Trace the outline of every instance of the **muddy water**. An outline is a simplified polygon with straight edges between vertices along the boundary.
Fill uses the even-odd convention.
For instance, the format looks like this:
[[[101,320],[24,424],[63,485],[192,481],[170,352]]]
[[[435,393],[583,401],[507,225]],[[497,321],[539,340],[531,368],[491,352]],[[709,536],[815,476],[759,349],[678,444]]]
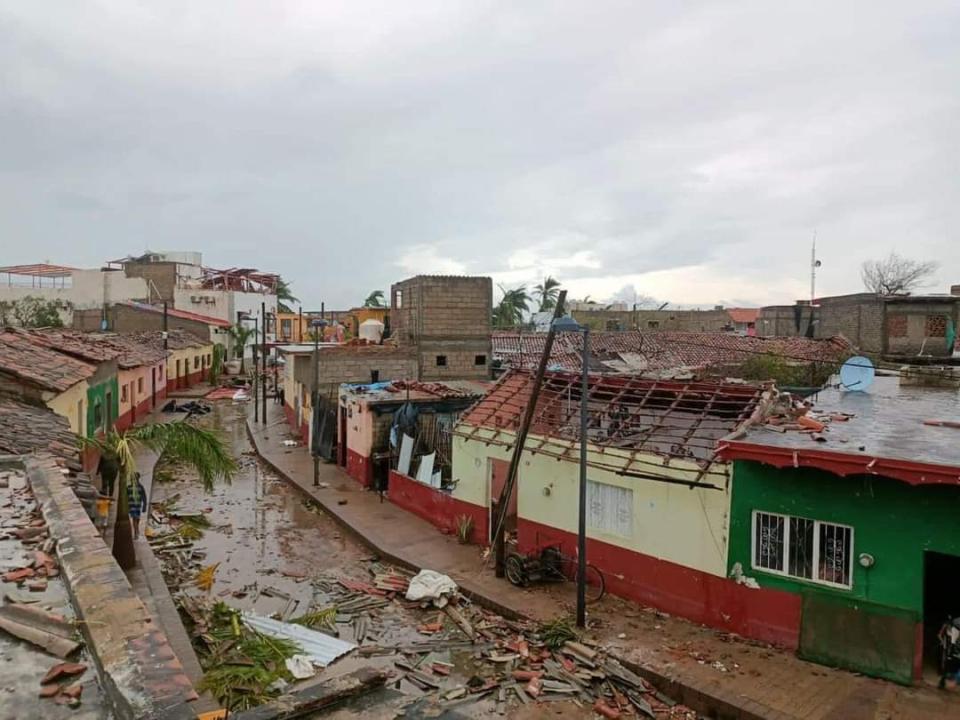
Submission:
[[[287,619],[335,604],[343,591],[336,586],[339,578],[371,582],[371,552],[346,535],[326,513],[304,501],[303,496],[255,458],[245,430],[245,407],[218,400],[212,413],[197,420],[200,425],[220,431],[228,440],[241,466],[231,485],[218,485],[208,494],[187,470],[176,469],[174,481],[155,484],[151,492],[154,504],[179,493],[178,511],[204,513],[211,524],[193,547],[204,555],[202,566],[220,562],[211,595],[236,608],[268,615],[276,613]],[[445,709],[398,674],[385,689],[336,712],[332,717],[393,718],[406,711],[406,717],[485,717],[496,714],[495,697]],[[391,645],[430,641],[439,637],[419,634],[417,627],[437,620],[437,610],[408,609],[397,602],[363,613],[367,629],[364,645]],[[434,678],[446,689],[461,686],[474,676],[489,677],[495,674],[491,664],[480,660],[475,650],[437,650],[428,659],[453,664],[449,678]],[[376,667],[392,671],[398,655],[364,657],[355,652],[337,661],[304,685],[364,667]],[[592,714],[565,702],[550,704],[549,717],[586,718]],[[355,621],[336,624],[340,639],[355,642]],[[514,704],[507,709],[507,717],[540,717]],[[448,629],[443,637],[454,640],[465,640],[456,630]],[[197,588],[180,587],[187,592],[202,594]]]

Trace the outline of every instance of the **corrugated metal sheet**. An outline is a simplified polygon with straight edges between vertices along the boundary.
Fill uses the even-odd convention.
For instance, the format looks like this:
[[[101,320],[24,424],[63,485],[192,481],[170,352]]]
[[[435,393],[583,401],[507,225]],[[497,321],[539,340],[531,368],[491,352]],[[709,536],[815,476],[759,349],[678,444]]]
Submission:
[[[356,648],[355,644],[337,639],[325,634],[297,624],[286,623],[244,611],[242,616],[244,623],[256,631],[272,637],[287,639],[292,641],[299,645],[303,654],[308,656],[315,664],[325,667],[340,657],[350,652]]]

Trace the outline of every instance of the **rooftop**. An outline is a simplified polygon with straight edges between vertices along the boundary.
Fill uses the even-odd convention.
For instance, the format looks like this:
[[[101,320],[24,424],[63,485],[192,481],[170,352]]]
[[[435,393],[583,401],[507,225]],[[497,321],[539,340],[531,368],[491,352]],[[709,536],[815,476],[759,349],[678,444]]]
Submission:
[[[696,382],[673,382],[622,376],[590,375],[588,381],[588,443],[601,451],[588,464],[625,475],[652,474],[674,459],[687,461],[700,468],[699,478],[707,475],[714,460],[717,441],[739,429],[757,411],[765,388],[754,385]],[[574,461],[579,458],[572,448],[578,445],[581,381],[580,375],[563,372],[547,372],[535,409],[527,445],[529,451]],[[534,373],[524,370],[513,370],[504,375],[487,395],[464,415],[454,432],[462,437],[506,445],[513,443],[534,385]],[[661,460],[643,459],[640,454],[660,456]],[[625,453],[607,453],[613,448],[622,449]]]
[[[341,385],[341,394],[362,398],[370,403],[386,402],[427,401],[435,401],[439,399],[472,399],[481,397],[489,391],[493,384],[488,382],[469,381],[422,382],[413,380],[397,380],[397,381],[369,384],[352,384],[348,383]]]
[[[34,329],[25,329],[17,328],[12,331],[19,333],[36,343],[82,360],[97,363],[113,360],[117,361],[118,366],[124,369],[157,363],[165,357],[165,352],[139,342],[132,337],[113,333],[86,333],[74,330],[56,328]]]
[[[23,333],[7,329],[0,332],[0,371],[46,390],[62,392],[96,373],[96,366],[44,346]]]
[[[225,328],[233,326],[230,322],[222,319],[182,310],[175,309],[167,307],[167,316],[182,319],[189,320]],[[133,301],[127,301],[120,304],[140,310],[154,313],[162,315],[164,311],[162,307]]]
[[[853,354],[850,345],[842,338],[819,340],[797,337],[765,338],[719,333],[703,333],[672,331],[641,332],[635,331],[590,333],[591,371],[622,373],[660,372],[685,368],[706,368],[740,364],[752,356],[771,354],[781,356],[798,363],[825,362],[840,362]],[[546,333],[517,334],[497,332],[492,335],[493,356],[507,367],[532,369],[537,366],[545,344]],[[551,356],[551,369],[579,372],[581,366],[582,334],[574,332],[557,333]]]
[[[211,341],[202,339],[187,331],[176,329],[170,329],[167,334],[167,345],[169,350],[177,350],[209,346]],[[155,350],[163,351],[163,339],[161,331],[144,331],[122,335],[129,338],[133,341],[149,347]]]
[[[748,429],[744,436],[723,445],[720,453],[724,458],[754,460],[781,467],[815,467],[841,475],[882,475],[913,484],[951,483],[960,485],[960,429],[950,426],[937,426],[926,423],[944,421],[960,426],[960,390],[902,385],[897,377],[879,376],[866,392],[854,392],[833,388],[825,389],[813,398],[814,404],[808,416],[825,425],[823,432],[799,427],[794,423],[776,418]]]
[[[69,277],[78,269],[76,268],[46,263],[39,263],[37,264],[31,264],[8,266],[0,267],[0,274],[14,275],[34,277],[60,278]]]
[[[24,455],[40,451],[51,452],[59,465],[76,470],[80,469],[76,440],[66,419],[48,409],[26,404],[12,399],[0,397],[0,454]]]

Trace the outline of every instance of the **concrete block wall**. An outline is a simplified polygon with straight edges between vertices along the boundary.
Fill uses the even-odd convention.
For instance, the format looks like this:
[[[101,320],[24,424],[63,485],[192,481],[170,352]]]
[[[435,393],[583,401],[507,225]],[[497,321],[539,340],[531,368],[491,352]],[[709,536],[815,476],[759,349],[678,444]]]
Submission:
[[[951,354],[952,349],[948,344],[949,326],[957,327],[960,304],[955,298],[944,298],[943,301],[929,301],[891,300],[886,303],[885,327],[886,343],[884,353],[895,356],[923,355],[944,356]]]
[[[391,286],[391,308],[390,319],[392,335],[402,347],[416,346],[418,354],[419,371],[416,377],[421,380],[486,379],[490,377],[491,343],[492,279],[484,277],[437,276],[417,276]]]
[[[883,352],[884,300],[873,293],[861,293],[857,294],[819,299],[818,322],[815,328],[815,338],[826,338],[841,335],[848,339],[864,353],[878,355]]]

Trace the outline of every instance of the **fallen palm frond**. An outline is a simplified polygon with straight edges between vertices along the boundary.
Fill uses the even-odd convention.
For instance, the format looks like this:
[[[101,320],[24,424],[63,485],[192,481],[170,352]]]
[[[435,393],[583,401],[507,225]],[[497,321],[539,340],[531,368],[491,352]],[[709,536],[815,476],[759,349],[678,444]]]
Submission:
[[[161,513],[168,514],[174,511],[181,497],[180,493],[176,493],[161,501],[155,501],[151,504]]]
[[[273,699],[278,693],[275,686],[278,680],[293,681],[284,661],[303,651],[296,643],[284,639],[272,638],[252,630],[242,623],[238,612],[224,603],[218,602],[208,611],[206,632],[207,650],[200,657],[205,673],[197,689],[210,691],[223,706],[234,712],[245,710]]]
[[[175,534],[184,540],[197,540],[203,537],[203,531],[193,525],[184,523],[180,525],[177,529]]]
[[[559,618],[541,624],[539,630],[540,637],[548,648],[555,650],[560,648],[567,642],[577,640],[577,635],[570,620],[566,618]]]
[[[295,623],[311,629],[327,629],[334,630],[337,613],[336,607],[330,607],[312,613],[308,613],[296,618],[290,620],[291,623]]]
[[[212,589],[217,569],[220,563],[218,562],[203,568],[198,572],[194,579],[194,584],[200,589],[208,592]]]

